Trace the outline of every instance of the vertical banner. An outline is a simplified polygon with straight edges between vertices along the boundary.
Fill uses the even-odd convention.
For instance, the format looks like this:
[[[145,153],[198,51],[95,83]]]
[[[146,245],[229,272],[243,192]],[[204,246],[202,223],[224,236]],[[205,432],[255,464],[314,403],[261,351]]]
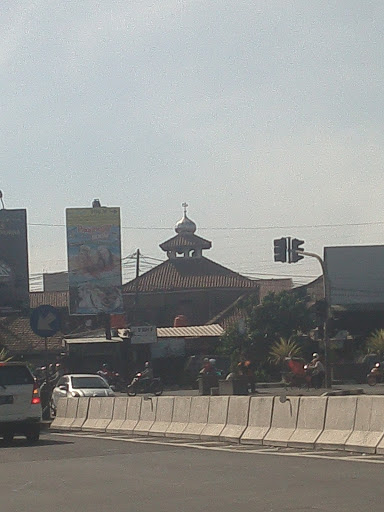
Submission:
[[[27,226],[26,213],[26,209],[16,209],[12,210],[0,209],[0,311],[17,311],[29,308],[29,282],[28,259]]]
[[[67,242],[69,282],[70,310],[70,315],[89,315],[101,313],[118,314],[124,313],[122,295],[120,212],[120,208],[101,207],[97,208],[70,208],[66,210]]]

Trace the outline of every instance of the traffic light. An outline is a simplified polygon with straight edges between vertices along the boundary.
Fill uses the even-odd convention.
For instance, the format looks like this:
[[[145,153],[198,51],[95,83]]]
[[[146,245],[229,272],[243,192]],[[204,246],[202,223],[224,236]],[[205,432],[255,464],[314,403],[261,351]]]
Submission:
[[[281,238],[279,239],[275,239],[274,242],[274,261],[277,262],[281,262],[285,263],[287,260],[287,239],[285,238]]]
[[[295,263],[304,258],[304,255],[300,254],[304,249],[303,247],[299,247],[305,242],[302,240],[296,239],[292,239],[291,244],[291,255],[290,262]]]

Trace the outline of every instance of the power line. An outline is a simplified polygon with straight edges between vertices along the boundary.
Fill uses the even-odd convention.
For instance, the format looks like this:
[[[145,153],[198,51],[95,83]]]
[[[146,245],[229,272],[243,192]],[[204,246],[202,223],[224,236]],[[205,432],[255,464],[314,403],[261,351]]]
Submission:
[[[227,227],[199,227],[199,230],[222,231],[256,231],[263,230],[286,229],[309,229],[324,228],[347,227],[356,227],[363,226],[384,225],[384,221],[378,221],[374,222],[347,223],[325,224],[314,224],[310,225],[306,224],[298,225],[290,225],[282,226],[278,225],[274,226],[256,226],[248,227],[250,226]],[[144,230],[148,231],[155,230],[171,230],[167,227],[147,227],[121,226],[121,229],[130,230]],[[37,227],[35,226],[44,227],[66,227],[65,224],[34,223],[28,223],[28,226]]]

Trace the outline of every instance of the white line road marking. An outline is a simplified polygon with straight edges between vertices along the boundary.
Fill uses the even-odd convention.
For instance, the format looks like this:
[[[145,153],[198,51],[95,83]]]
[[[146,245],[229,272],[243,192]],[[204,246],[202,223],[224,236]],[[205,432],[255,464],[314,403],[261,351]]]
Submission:
[[[278,456],[322,459],[349,462],[356,462],[378,464],[384,464],[384,457],[381,461],[376,454],[369,455],[363,454],[361,456],[354,454],[348,455],[347,452],[339,452],[340,456],[330,455],[326,453],[336,453],[331,451],[321,452],[321,454],[314,452],[283,452],[273,447],[255,448],[237,449],[238,445],[207,446],[196,442],[183,442],[179,441],[171,442],[166,442],[151,438],[151,439],[144,437],[140,438],[132,437],[134,438],[85,433],[87,434],[63,433],[50,433],[53,435],[67,437],[72,437],[98,439],[102,439],[122,442],[155,444],[163,446],[174,446],[184,448],[190,448],[204,450],[230,452],[239,454],[242,453],[257,455],[257,454]]]

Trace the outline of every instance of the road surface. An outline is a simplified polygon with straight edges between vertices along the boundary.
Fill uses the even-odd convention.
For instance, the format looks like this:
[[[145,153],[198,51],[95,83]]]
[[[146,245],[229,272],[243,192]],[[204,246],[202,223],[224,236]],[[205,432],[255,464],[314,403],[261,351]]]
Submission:
[[[328,452],[317,453],[267,448],[223,445],[218,443],[188,443],[181,441],[140,439],[127,437],[110,439],[105,435],[79,433],[71,435],[61,434],[45,434],[39,446],[29,446],[20,438],[12,447],[0,446],[0,482],[1,512],[51,512],[55,511],[88,512],[120,511],[125,512],[229,512],[244,510],[258,512],[282,512],[286,511],[305,512],[359,512],[367,509],[380,510],[384,499],[383,483],[384,458],[380,457]]]

